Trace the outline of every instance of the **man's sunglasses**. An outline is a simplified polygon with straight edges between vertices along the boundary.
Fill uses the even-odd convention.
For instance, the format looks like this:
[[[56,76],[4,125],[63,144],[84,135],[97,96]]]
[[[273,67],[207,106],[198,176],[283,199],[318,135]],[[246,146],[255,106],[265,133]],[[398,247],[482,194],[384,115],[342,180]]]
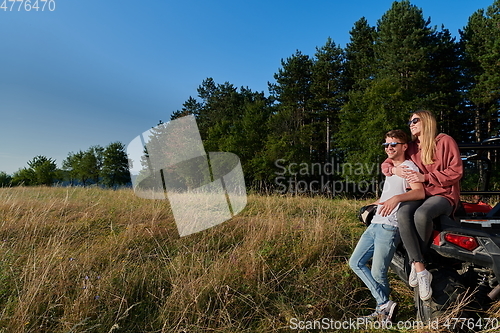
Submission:
[[[389,147],[387,146],[395,147],[399,144],[405,144],[403,143],[396,142],[392,142],[390,143],[382,143],[382,146],[385,148]]]
[[[420,118],[414,118],[408,122],[408,126],[411,126],[411,124],[415,124],[419,122],[420,120]]]

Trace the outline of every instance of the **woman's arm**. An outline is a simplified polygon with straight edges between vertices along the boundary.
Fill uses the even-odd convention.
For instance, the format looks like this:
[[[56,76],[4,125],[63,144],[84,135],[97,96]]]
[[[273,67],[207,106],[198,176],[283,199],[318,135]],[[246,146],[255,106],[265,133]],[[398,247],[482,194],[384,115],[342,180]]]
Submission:
[[[392,160],[389,158],[387,158],[381,165],[381,169],[382,173],[386,176],[393,176],[392,169],[394,166]]]
[[[463,172],[463,165],[458,146],[454,139],[447,135],[441,138],[436,147],[436,153],[435,157],[437,161],[440,161],[442,167],[429,173],[424,175],[424,182],[437,186],[442,187],[450,186],[458,182],[462,178]]]

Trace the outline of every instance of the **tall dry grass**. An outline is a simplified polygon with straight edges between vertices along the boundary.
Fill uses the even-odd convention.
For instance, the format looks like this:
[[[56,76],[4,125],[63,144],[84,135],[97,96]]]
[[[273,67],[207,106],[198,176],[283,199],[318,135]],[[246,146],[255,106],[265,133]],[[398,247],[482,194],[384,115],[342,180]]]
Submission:
[[[213,228],[180,239],[167,201],[140,199],[129,189],[115,191],[92,188],[0,188],[0,332],[290,332],[290,319],[317,320],[323,318],[345,320],[369,313],[374,304],[367,290],[349,268],[347,261],[363,229],[355,217],[356,210],[367,202],[354,200],[250,195],[246,209],[233,219]],[[411,293],[393,278],[394,296],[402,306],[403,315],[412,316]]]

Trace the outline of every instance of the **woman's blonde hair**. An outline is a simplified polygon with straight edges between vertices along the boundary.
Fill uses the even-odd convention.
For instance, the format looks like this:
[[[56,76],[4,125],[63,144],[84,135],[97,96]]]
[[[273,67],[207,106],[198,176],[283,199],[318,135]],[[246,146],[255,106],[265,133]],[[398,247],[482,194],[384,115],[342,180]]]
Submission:
[[[420,142],[421,154],[422,161],[425,165],[434,164],[434,156],[436,144],[435,139],[437,135],[437,122],[434,116],[430,111],[424,110],[414,112],[412,116],[416,116],[420,118],[421,126],[421,133],[419,137]],[[415,140],[416,137],[412,135],[412,139]]]

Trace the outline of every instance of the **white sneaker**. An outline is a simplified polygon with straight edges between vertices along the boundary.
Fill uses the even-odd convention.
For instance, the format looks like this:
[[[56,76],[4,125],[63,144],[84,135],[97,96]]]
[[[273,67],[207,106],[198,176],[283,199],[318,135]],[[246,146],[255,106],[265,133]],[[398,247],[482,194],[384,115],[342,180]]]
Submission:
[[[416,274],[417,276],[418,283],[419,289],[419,295],[422,301],[426,301],[430,299],[432,296],[432,289],[431,285],[432,279],[432,274],[426,270],[423,270],[425,271]]]
[[[411,266],[411,270],[408,278],[408,282],[410,286],[410,287],[415,288],[418,284],[417,276],[417,272],[416,272],[414,264],[412,262]]]
[[[389,300],[385,305],[384,309],[380,309],[382,310],[380,311],[383,316],[382,320],[386,322],[395,322],[395,319],[397,311],[397,303]]]

